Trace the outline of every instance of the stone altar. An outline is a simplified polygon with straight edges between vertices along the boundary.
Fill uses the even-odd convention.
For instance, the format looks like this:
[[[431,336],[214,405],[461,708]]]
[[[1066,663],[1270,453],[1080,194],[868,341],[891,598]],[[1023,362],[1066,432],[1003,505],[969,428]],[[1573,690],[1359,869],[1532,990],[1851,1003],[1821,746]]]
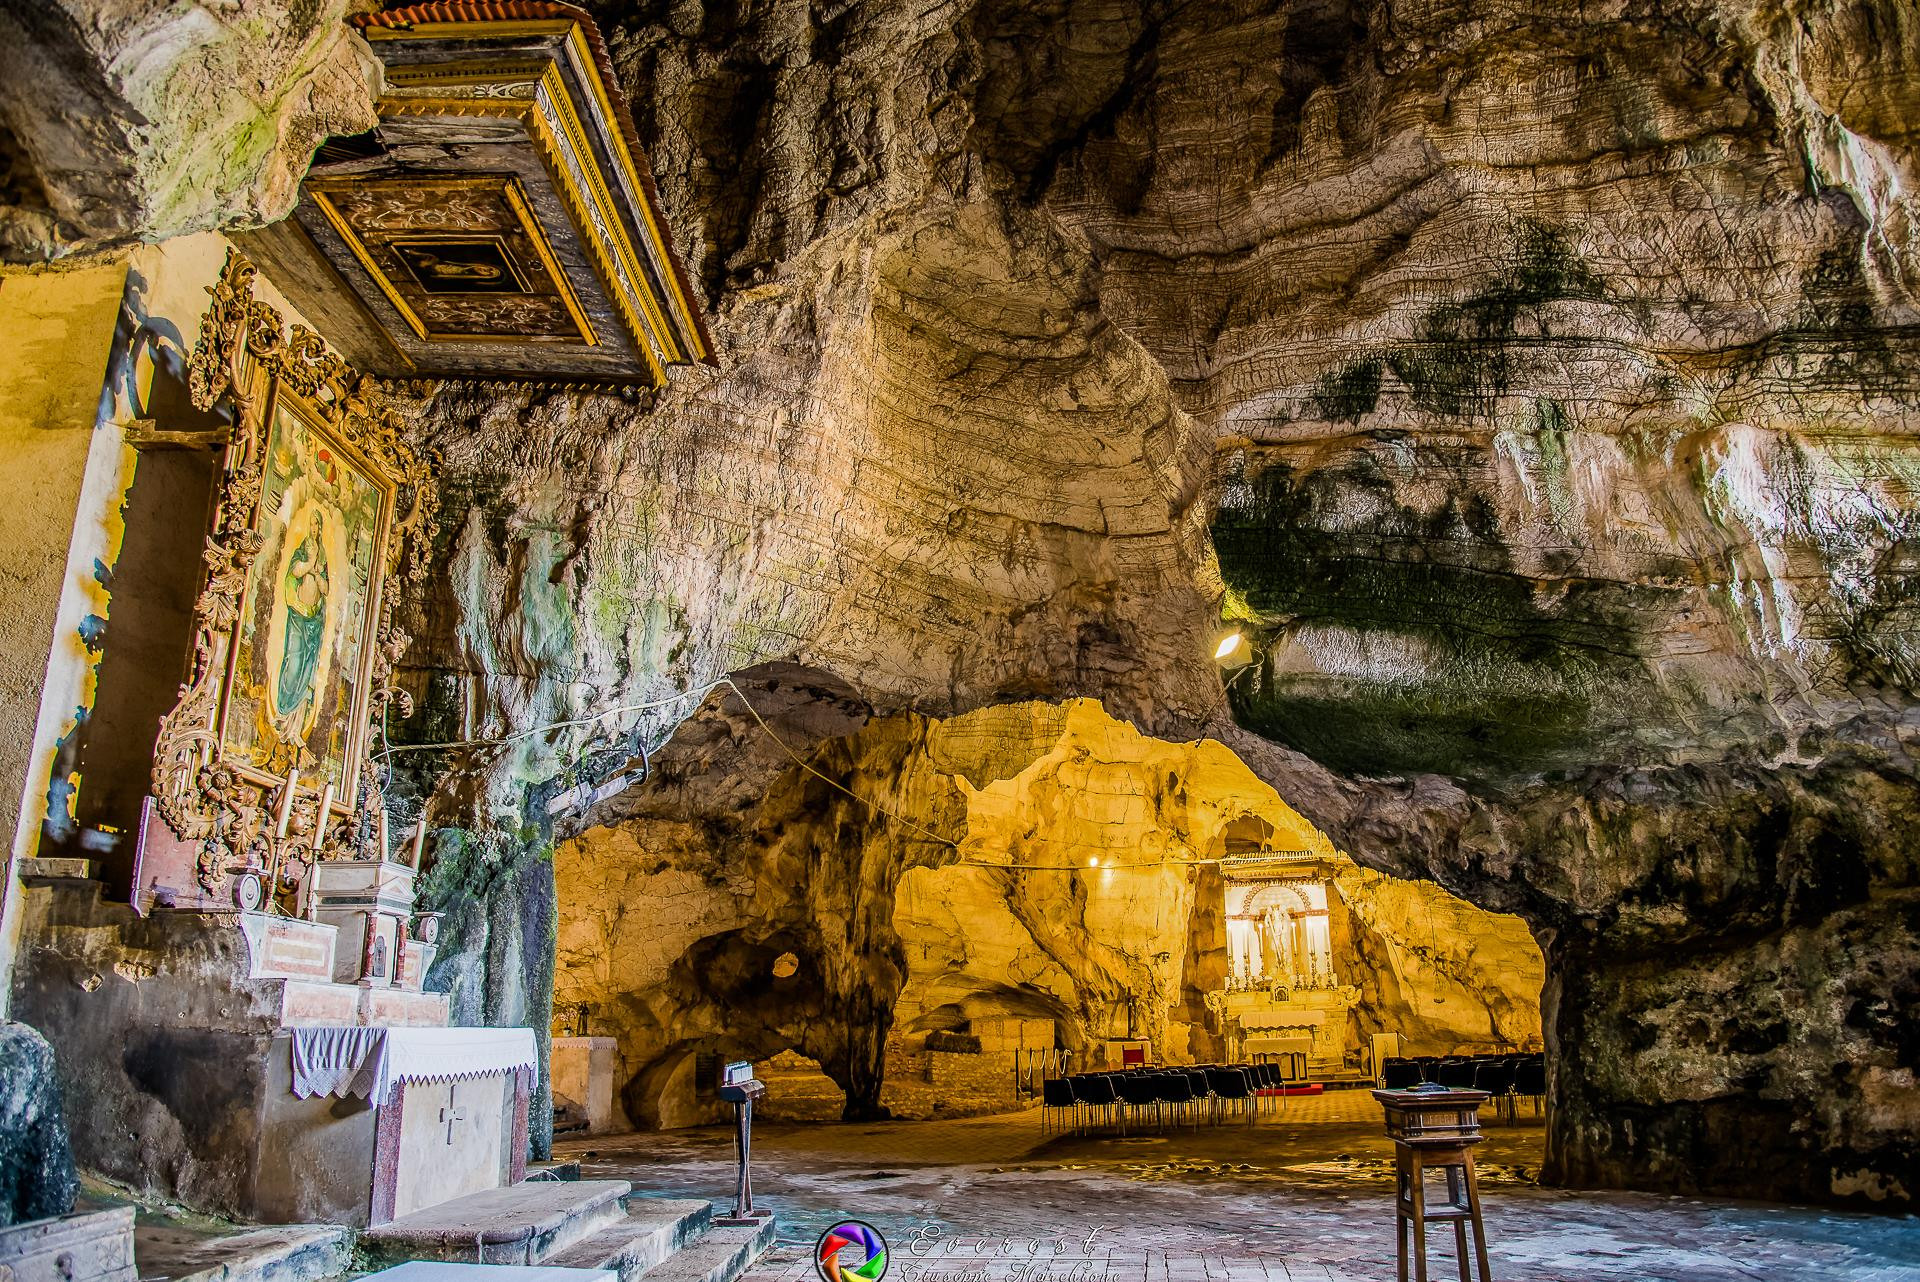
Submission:
[[[273,1222],[378,1223],[464,1194],[513,1182],[523,1175],[535,1055],[531,1030],[449,1029],[447,997],[420,991],[423,966],[404,966],[396,982],[336,978],[340,926],[259,912],[155,909],[143,918],[132,906],[104,900],[98,881],[42,879],[25,896],[25,939],[39,962],[16,990],[16,1011],[45,1033],[64,1065],[67,1108],[78,1163],[131,1186],[236,1218]],[[296,1093],[294,1041],[317,1030],[360,1030],[368,1061],[387,1039],[405,1039],[413,1052],[399,1072],[306,1095]],[[477,1035],[519,1035],[519,1052],[477,1067],[463,1041]]]

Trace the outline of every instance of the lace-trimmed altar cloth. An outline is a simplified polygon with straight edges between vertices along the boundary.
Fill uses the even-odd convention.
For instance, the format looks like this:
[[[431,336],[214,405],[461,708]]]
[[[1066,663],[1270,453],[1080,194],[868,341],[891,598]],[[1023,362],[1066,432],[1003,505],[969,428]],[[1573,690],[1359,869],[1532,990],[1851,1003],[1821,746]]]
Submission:
[[[292,1092],[301,1100],[319,1095],[368,1097],[377,1103],[385,1101],[392,1086],[399,1083],[442,1082],[499,1074],[537,1065],[534,1031],[528,1028],[475,1028],[316,1026],[290,1029]]]

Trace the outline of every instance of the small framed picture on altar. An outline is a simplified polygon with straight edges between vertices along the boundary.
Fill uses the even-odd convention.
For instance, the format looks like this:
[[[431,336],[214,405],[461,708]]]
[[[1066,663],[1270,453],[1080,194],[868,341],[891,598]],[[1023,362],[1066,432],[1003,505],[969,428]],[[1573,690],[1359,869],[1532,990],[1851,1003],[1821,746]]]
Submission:
[[[259,452],[259,493],[250,525],[258,544],[247,573],[228,647],[228,669],[218,719],[218,741],[222,758],[253,778],[278,781],[297,770],[302,784],[349,800],[369,736],[371,685],[396,484],[382,468],[330,427],[321,412],[277,376],[267,389]]]

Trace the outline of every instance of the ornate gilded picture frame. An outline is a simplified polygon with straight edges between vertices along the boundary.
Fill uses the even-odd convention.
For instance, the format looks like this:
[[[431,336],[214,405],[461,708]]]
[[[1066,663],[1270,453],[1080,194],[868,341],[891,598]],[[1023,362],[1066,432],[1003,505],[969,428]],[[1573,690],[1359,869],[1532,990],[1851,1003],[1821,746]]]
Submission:
[[[190,390],[199,409],[228,406],[233,419],[211,531],[203,551],[207,575],[196,605],[193,650],[179,700],[162,722],[152,774],[156,810],[177,839],[199,845],[195,871],[202,891],[218,896],[236,873],[273,869],[269,894],[281,889],[280,877],[325,856],[330,841],[352,853],[352,837],[332,821],[379,797],[369,747],[387,704],[407,700],[387,682],[409,639],[393,622],[394,599],[406,582],[424,576],[437,508],[426,465],[399,436],[399,423],[374,380],[358,375],[315,334],[297,325],[288,333],[277,310],[253,297],[254,267],[231,250],[202,325],[189,370]]]

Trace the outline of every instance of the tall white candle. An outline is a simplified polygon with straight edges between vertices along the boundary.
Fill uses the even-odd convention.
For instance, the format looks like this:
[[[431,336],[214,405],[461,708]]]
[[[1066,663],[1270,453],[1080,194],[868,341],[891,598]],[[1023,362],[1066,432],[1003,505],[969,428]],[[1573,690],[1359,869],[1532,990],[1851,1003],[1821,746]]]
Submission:
[[[417,828],[412,853],[412,867],[417,872],[420,867],[428,828],[426,815],[424,809]]]
[[[317,867],[321,860],[336,786],[328,781],[323,791],[313,838],[309,871],[306,886],[306,915],[309,920],[317,920]]]
[[[330,815],[330,811],[335,797],[336,789],[332,782],[328,782],[324,788],[317,817],[312,846],[314,858],[318,859],[324,846]]]
[[[283,840],[287,837],[290,823],[292,804],[299,778],[299,770],[296,766],[291,768],[282,793],[277,819],[276,834],[279,839]]]
[[[376,813],[377,836],[379,847],[379,857],[382,862],[388,860],[390,853],[389,822],[386,810],[383,803]]]

